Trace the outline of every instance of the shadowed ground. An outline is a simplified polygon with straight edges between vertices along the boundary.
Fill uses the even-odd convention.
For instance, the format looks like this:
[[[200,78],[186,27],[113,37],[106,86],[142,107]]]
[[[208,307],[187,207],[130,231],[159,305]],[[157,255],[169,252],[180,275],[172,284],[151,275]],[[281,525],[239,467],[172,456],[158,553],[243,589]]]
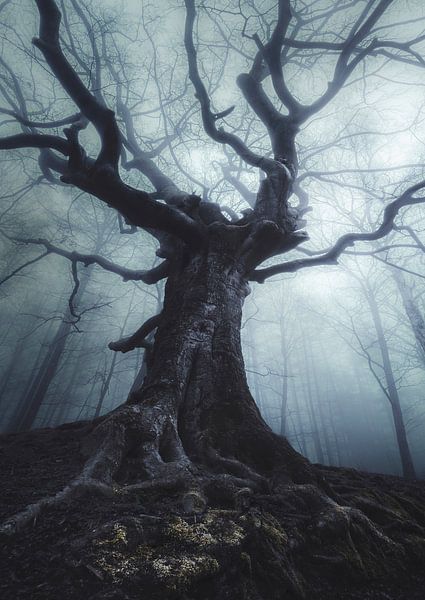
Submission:
[[[423,599],[425,587],[423,568],[425,561],[425,482],[409,482],[397,477],[361,473],[354,470],[316,466],[328,483],[336,503],[312,485],[288,485],[276,493],[226,494],[221,487],[209,495],[210,504],[206,507],[177,488],[128,493],[117,487],[114,494],[106,495],[84,490],[59,506],[46,509],[31,523],[12,536],[3,536],[1,548],[0,596],[4,599],[113,599],[166,598],[178,600],[315,598],[320,599]],[[55,429],[5,436],[0,440],[1,516],[5,520],[30,504],[60,491],[81,469],[85,459],[79,452],[80,442],[91,425],[74,424]]]

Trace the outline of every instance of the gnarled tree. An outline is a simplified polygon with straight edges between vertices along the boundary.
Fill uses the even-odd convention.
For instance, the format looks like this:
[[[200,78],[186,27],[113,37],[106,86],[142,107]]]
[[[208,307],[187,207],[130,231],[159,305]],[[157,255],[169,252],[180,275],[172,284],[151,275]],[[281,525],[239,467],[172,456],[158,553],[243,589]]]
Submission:
[[[371,545],[396,553],[396,544],[380,533],[358,510],[339,507],[320,488],[332,493],[318,472],[282,438],[274,434],[260,416],[247,384],[240,342],[241,313],[250,282],[264,282],[268,277],[318,265],[335,264],[344,250],[358,241],[378,240],[391,231],[399,210],[425,200],[416,194],[425,186],[425,180],[413,185],[386,206],[374,231],[345,234],[330,248],[316,256],[263,266],[266,260],[287,253],[309,239],[302,229],[308,206],[297,184],[298,163],[296,137],[301,126],[327,106],[366,59],[383,56],[422,67],[422,58],[415,49],[423,38],[400,42],[376,37],[380,20],[393,3],[389,0],[366,2],[344,2],[337,8],[330,5],[320,11],[321,24],[334,11],[345,9],[354,20],[331,41],[303,33],[304,15],[303,3],[280,0],[270,16],[269,38],[249,31],[249,19],[236,9],[230,13],[245,22],[243,30],[255,49],[248,70],[237,77],[238,87],[251,112],[267,131],[269,149],[259,153],[233,131],[218,124],[232,115],[233,107],[215,112],[198,60],[195,33],[196,11],[195,0],[185,0],[184,44],[189,74],[207,136],[262,174],[258,192],[244,194],[251,204],[241,217],[231,210],[182,188],[154,161],[169,139],[150,152],[141,147],[117,65],[107,59],[107,36],[96,39],[79,2],[70,3],[87,29],[92,49],[91,87],[85,83],[74,63],[79,51],[70,59],[62,47],[61,14],[56,0],[35,0],[39,13],[40,31],[33,43],[47,67],[76,106],[78,113],[54,122],[33,122],[22,96],[6,113],[18,122],[22,131],[0,139],[0,149],[38,148],[44,175],[90,194],[118,212],[130,228],[142,228],[158,240],[161,264],[150,271],[126,269],[100,256],[72,252],[42,239],[21,240],[44,247],[47,253],[55,252],[72,261],[75,282],[78,287],[77,265],[96,264],[125,278],[150,284],[166,278],[163,309],[129,337],[110,343],[111,350],[125,352],[138,348],[148,348],[148,371],[143,383],[118,409],[84,428],[86,461],[82,470],[63,490],[30,506],[3,523],[2,533],[12,533],[34,518],[43,507],[55,506],[82,489],[108,492],[118,484],[122,493],[149,493],[153,490],[181,490],[185,495],[184,511],[191,513],[222,496],[234,496],[241,506],[252,493],[281,495],[290,506],[303,499],[321,511],[324,527],[328,521],[346,535],[351,522],[368,535]],[[290,91],[285,70],[297,54],[317,52],[334,57],[333,75],[324,94],[305,104]],[[106,64],[117,91],[115,106],[109,107],[101,92],[101,63]],[[89,124],[96,129],[100,146],[97,156],[89,157],[80,138]],[[154,192],[133,187],[122,173],[135,168],[153,184]],[[44,133],[44,129],[68,124],[63,136]],[[242,193],[247,190],[227,169],[227,176]],[[288,576],[294,589],[300,591],[295,577]],[[291,204],[292,194],[298,195],[299,203]],[[255,3],[247,2],[247,8],[254,11]],[[149,340],[155,330],[153,346]]]

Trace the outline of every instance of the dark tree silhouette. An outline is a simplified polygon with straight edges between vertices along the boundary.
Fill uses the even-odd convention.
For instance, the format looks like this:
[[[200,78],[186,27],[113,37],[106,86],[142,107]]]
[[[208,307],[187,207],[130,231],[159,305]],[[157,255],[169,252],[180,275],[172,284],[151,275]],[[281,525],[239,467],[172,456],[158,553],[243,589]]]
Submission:
[[[297,28],[289,30],[293,15],[290,0],[280,0],[271,36],[264,41],[254,34],[257,49],[250,71],[239,75],[236,83],[252,112],[267,129],[271,151],[261,155],[219,123],[231,114],[232,108],[215,113],[198,65],[194,36],[195,0],[185,0],[186,16],[184,36],[189,76],[200,108],[205,131],[215,142],[229,146],[244,162],[265,174],[249,209],[241,218],[216,204],[178,187],[177,183],[159,169],[148,154],[139,151],[130,112],[120,97],[114,114],[97,91],[89,91],[61,48],[61,14],[55,0],[36,0],[41,28],[33,43],[44,58],[48,67],[80,112],[66,119],[64,137],[42,133],[26,114],[13,114],[26,131],[0,139],[0,149],[42,148],[43,168],[60,175],[61,181],[90,194],[117,211],[131,228],[144,228],[160,242],[158,254],[164,261],[149,272],[126,269],[98,255],[85,255],[63,249],[43,239],[24,240],[70,259],[78,286],[77,264],[96,264],[118,275],[150,284],[166,278],[163,309],[129,337],[110,343],[111,350],[123,352],[149,347],[148,372],[140,388],[134,389],[125,403],[110,414],[82,427],[87,459],[81,471],[57,494],[42,498],[2,524],[1,533],[12,534],[35,518],[42,509],[53,507],[85,491],[109,493],[118,483],[123,494],[182,491],[184,513],[195,513],[229,494],[234,497],[238,511],[248,507],[253,493],[279,496],[287,506],[301,502],[319,509],[318,526],[332,530],[354,546],[349,531],[358,531],[358,547],[377,557],[380,551],[396,556],[396,544],[384,535],[357,509],[338,505],[321,472],[295,451],[285,439],[273,433],[261,417],[247,385],[240,341],[241,314],[250,281],[264,282],[268,277],[317,265],[336,264],[340,255],[357,241],[377,240],[389,233],[401,208],[425,201],[414,194],[425,187],[425,180],[413,185],[384,208],[379,226],[374,231],[344,234],[331,248],[316,256],[260,267],[265,260],[292,250],[309,238],[301,228],[306,209],[301,199],[297,207],[290,204],[297,177],[298,162],[295,142],[300,126],[330,103],[365,58],[398,50],[409,52],[415,41],[400,43],[376,39],[373,29],[392,2],[387,0],[363,4],[350,32],[339,42],[297,40]],[[336,56],[334,75],[323,95],[310,104],[302,104],[289,90],[285,80],[285,59],[288,48],[328,51]],[[123,167],[135,166],[154,183],[154,194],[132,187],[121,178],[120,163],[124,146],[134,155],[133,162],[123,158]],[[88,156],[78,136],[90,122],[99,135],[100,149],[96,158]],[[286,585],[299,593],[299,586],[286,565]],[[283,110],[278,109],[263,82],[269,80]],[[363,550],[354,550],[360,562]],[[153,347],[148,339],[155,330]]]

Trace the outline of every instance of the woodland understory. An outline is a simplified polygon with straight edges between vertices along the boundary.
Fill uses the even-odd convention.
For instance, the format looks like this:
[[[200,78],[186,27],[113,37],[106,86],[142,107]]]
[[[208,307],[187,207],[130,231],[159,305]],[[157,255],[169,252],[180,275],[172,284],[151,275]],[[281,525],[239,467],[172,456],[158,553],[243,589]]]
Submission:
[[[109,492],[80,485],[65,501],[47,506],[19,531],[10,536],[2,533],[0,595],[6,599],[78,599],[85,597],[104,599],[168,598],[173,599],[294,599],[298,598],[333,599],[419,599],[423,597],[425,547],[424,484],[390,476],[367,474],[355,470],[314,465],[311,469],[318,483],[280,485],[271,490],[266,480],[249,492],[240,479],[204,470],[196,472],[197,488],[175,480],[142,488],[117,482]],[[85,461],[79,450],[95,426],[92,422],[1,437],[2,518],[60,492],[81,470]],[[199,496],[199,482],[202,477],[204,496]]]
[[[235,106],[215,112],[199,55],[197,13],[205,4],[184,1],[182,52],[186,60],[185,89],[175,106],[191,92],[187,120],[200,117],[196,134],[233,153],[227,166],[222,164],[223,178],[242,194],[245,204],[235,209],[224,200],[189,191],[192,180],[174,157],[172,143],[177,135],[165,135],[148,151],[138,136],[122,70],[128,64],[108,55],[109,22],[96,38],[84,3],[71,0],[72,11],[89,40],[90,63],[79,56],[70,29],[66,2],[35,0],[40,36],[33,39],[34,53],[54,82],[51,107],[61,95],[78,108],[78,113],[44,122],[34,121],[22,86],[14,71],[2,62],[7,86],[0,91],[9,108],[0,110],[20,132],[0,137],[0,149],[15,157],[27,149],[37,153],[41,180],[51,186],[66,187],[118,214],[121,234],[151,235],[155,242],[157,259],[151,269],[130,269],[97,254],[81,253],[42,237],[22,237],[13,223],[1,228],[2,241],[17,247],[43,248],[43,254],[7,275],[3,282],[52,253],[70,262],[73,288],[68,302],[70,323],[78,327],[79,317],[74,302],[81,284],[80,267],[95,267],[148,286],[165,281],[162,307],[133,333],[109,344],[111,352],[122,353],[144,349],[144,375],[114,411],[93,420],[4,435],[0,437],[1,521],[1,599],[157,599],[181,600],[368,599],[420,599],[425,588],[425,483],[417,480],[399,403],[390,398],[404,478],[312,464],[264,422],[248,386],[241,344],[242,309],[251,287],[272,277],[318,266],[334,265],[357,243],[374,243],[394,233],[401,217],[420,208],[425,180],[415,176],[390,192],[373,212],[369,204],[354,233],[345,233],[323,250],[306,249],[305,217],[311,209],[308,196],[300,185],[297,137],[302,128],[331,103],[366,59],[382,59],[424,68],[418,47],[425,34],[403,43],[378,34],[392,1],[348,2],[342,6],[355,12],[337,22],[341,29],[331,40],[297,37],[304,24],[305,3],[279,0],[260,33],[248,33],[249,18],[241,25],[241,36],[251,47],[242,55],[244,70],[235,80],[244,106],[259,123],[268,141],[251,140],[245,112],[239,126],[231,127]],[[324,93],[304,103],[289,90],[286,80],[288,64],[315,65],[302,52],[330,52],[334,67]],[[234,173],[254,175],[258,190],[252,193]],[[116,96],[103,94],[101,76],[105,71]],[[276,257],[304,249],[304,256],[276,263]],[[159,156],[168,149],[176,167],[167,167]],[[326,5],[319,13],[324,24],[333,10]],[[314,24],[317,1],[309,4]],[[243,17],[239,2],[231,15]],[[0,4],[0,13],[11,4],[8,0]],[[415,240],[415,249],[424,251],[422,242]],[[64,42],[64,26],[71,42]]]

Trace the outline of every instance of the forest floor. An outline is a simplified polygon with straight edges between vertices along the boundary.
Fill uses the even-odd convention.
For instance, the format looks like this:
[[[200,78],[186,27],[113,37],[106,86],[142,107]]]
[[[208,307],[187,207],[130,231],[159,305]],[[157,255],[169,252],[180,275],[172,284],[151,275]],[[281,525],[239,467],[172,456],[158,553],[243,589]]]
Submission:
[[[337,521],[327,522],[325,514],[306,501],[309,489],[293,485],[291,490],[299,500],[291,506],[277,495],[256,495],[246,507],[236,507],[222,498],[200,514],[184,514],[176,494],[145,493],[141,496],[116,493],[108,496],[83,493],[69,502],[46,510],[19,532],[1,539],[0,562],[0,599],[5,600],[81,600],[125,600],[165,598],[171,600],[262,600],[310,598],[316,600],[425,600],[425,482],[409,482],[397,477],[365,473],[347,469],[316,466],[330,486],[339,505],[359,509],[377,527],[375,539],[369,538],[358,524],[350,525],[348,539]],[[0,437],[0,521],[9,518],[30,504],[60,491],[80,470],[84,461],[79,451],[82,432],[81,425],[71,425]],[[381,537],[386,542],[381,546],[376,540]],[[342,522],[346,520],[346,513],[341,511]]]

